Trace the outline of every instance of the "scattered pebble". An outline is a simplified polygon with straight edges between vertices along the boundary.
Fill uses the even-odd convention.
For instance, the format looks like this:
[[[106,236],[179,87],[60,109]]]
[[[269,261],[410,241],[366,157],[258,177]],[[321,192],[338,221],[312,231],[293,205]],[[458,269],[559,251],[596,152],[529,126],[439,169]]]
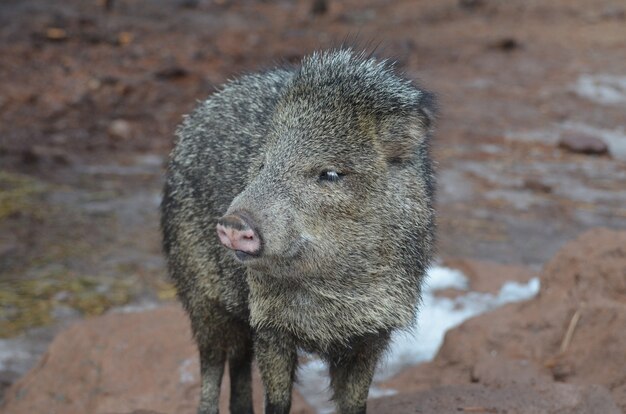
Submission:
[[[506,52],[510,52],[521,48],[521,43],[516,39],[512,37],[505,37],[500,39],[491,45],[492,48]]]
[[[559,147],[571,152],[592,155],[600,155],[608,153],[608,145],[602,140],[594,136],[577,133],[578,134],[567,134],[562,137],[559,142]]]
[[[117,140],[129,140],[132,136],[132,128],[131,124],[127,121],[122,119],[113,120],[109,126],[107,131],[110,137]]]
[[[563,382],[571,375],[575,374],[575,370],[573,366],[566,363],[562,362],[554,365],[551,369],[554,380],[558,382]]]
[[[119,33],[117,38],[117,42],[120,46],[124,46],[130,44],[133,40],[133,34],[130,32],[125,31]]]
[[[323,15],[327,13],[328,11],[328,1],[326,0],[313,0],[311,6],[311,14],[316,15]]]
[[[168,80],[186,77],[189,74],[187,70],[180,66],[175,65],[160,69],[154,72],[155,77]]]
[[[57,41],[62,41],[67,39],[67,33],[64,29],[55,27],[51,27],[46,29],[46,37],[48,40]]]
[[[533,178],[529,178],[523,181],[523,188],[530,190],[534,192],[546,193],[551,193],[553,188],[549,185],[544,183],[537,179]]]

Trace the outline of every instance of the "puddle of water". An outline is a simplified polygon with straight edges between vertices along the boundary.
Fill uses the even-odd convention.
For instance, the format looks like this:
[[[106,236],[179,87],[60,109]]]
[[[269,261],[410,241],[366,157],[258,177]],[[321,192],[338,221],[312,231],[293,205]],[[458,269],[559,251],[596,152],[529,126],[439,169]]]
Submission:
[[[396,391],[377,388],[377,384],[391,377],[407,366],[432,360],[441,346],[446,332],[470,318],[508,303],[527,300],[535,296],[539,290],[540,283],[538,278],[533,278],[527,283],[506,282],[497,295],[467,291],[468,279],[458,270],[435,266],[429,270],[427,284],[424,289],[422,303],[415,327],[407,331],[394,334],[392,344],[386,357],[377,370],[370,393],[370,398],[377,398],[386,395],[392,395]],[[328,372],[327,365],[318,359],[312,359],[300,367],[298,374],[300,380],[296,387],[306,400],[321,414],[333,412],[334,407],[330,400]],[[454,299],[435,296],[435,292],[448,288],[454,288],[468,292]]]
[[[626,104],[626,76],[618,76],[602,74],[603,75],[590,75],[586,74],[579,77],[573,88],[576,94],[591,101],[605,105],[613,105]]]

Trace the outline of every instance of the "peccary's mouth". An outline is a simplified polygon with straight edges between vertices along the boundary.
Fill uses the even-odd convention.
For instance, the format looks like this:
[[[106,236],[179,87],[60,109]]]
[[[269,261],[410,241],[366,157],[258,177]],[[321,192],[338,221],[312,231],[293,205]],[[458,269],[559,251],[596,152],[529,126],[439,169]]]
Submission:
[[[259,257],[259,255],[252,254],[239,250],[235,250],[234,252],[235,256],[239,261],[244,262],[255,259]]]
[[[289,262],[300,259],[310,241],[305,237],[301,237],[289,246],[288,250],[277,255],[267,255],[266,252],[251,253],[240,250],[231,250],[236,260],[240,263],[250,267],[264,267],[271,263],[275,266],[281,263]]]

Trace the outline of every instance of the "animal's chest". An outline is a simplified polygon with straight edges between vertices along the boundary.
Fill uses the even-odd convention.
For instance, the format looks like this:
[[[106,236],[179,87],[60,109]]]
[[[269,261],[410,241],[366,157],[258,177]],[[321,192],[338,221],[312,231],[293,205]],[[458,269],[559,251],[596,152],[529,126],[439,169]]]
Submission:
[[[251,285],[250,298],[250,307],[251,325],[256,329],[274,329],[290,334],[301,347],[311,351],[323,353],[338,344],[347,344],[353,337],[375,332],[392,327],[390,321],[387,306],[382,306],[378,298],[367,295],[355,295],[348,291],[331,291],[313,294],[303,289],[275,290]],[[400,319],[394,316],[394,322]]]

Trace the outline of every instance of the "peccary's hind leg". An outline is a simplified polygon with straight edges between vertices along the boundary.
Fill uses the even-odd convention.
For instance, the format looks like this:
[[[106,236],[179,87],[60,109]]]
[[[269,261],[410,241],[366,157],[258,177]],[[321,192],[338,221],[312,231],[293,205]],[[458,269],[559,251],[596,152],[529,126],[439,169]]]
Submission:
[[[249,332],[245,332],[241,339],[235,344],[230,353],[228,361],[231,386],[230,407],[231,414],[253,414],[251,375],[251,370],[253,355],[253,348],[251,336]]]
[[[291,396],[297,358],[296,347],[291,337],[274,331],[258,331],[255,337],[255,354],[262,378],[265,391],[265,414],[289,414],[291,403]]]
[[[333,392],[338,414],[366,414],[366,402],[370,386],[378,360],[386,348],[389,340],[389,334],[385,332],[378,335],[368,336],[360,339],[348,350],[331,356],[329,367]]]

